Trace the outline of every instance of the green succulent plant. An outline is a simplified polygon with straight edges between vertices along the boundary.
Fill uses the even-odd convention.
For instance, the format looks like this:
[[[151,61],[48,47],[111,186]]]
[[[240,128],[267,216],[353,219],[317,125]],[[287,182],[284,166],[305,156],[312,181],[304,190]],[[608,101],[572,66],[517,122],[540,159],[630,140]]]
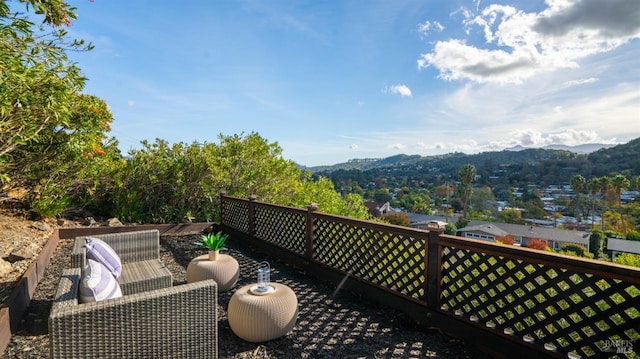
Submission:
[[[205,235],[201,235],[202,242],[194,242],[194,244],[207,247],[210,251],[227,250],[227,248],[223,246],[225,242],[228,237],[228,235],[221,232],[214,233],[209,233]]]

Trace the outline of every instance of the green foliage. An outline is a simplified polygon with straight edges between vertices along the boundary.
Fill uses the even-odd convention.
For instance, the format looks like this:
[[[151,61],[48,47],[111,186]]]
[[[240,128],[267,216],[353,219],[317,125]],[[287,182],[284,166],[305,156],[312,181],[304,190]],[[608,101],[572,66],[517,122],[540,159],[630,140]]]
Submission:
[[[172,145],[165,141],[159,139],[153,144],[143,141],[143,149],[131,151],[129,160],[117,171],[114,186],[111,190],[114,206],[114,215],[122,220],[133,222],[144,222],[159,223],[182,222],[189,218],[194,218],[198,221],[213,221],[213,208],[218,205],[217,194],[218,188],[212,188],[210,193],[206,186],[213,186],[212,176],[206,165],[202,152],[207,150],[196,144],[186,145],[181,143]]]
[[[447,223],[445,226],[445,233],[451,235],[456,235],[458,230],[455,224],[451,223]]]
[[[608,231],[607,229],[604,233],[607,238],[612,238],[623,239],[623,238],[618,232],[609,229]]]
[[[583,257],[593,258],[594,254],[588,252],[586,247],[582,245],[573,243],[566,243],[561,246],[561,248],[560,252],[562,253]]]
[[[469,223],[470,222],[466,219],[462,217],[459,217],[455,225],[458,229],[466,227]]]
[[[216,221],[219,215],[218,194],[224,190],[229,195],[244,198],[255,194],[260,201],[302,208],[313,202],[319,203],[320,211],[365,219],[368,213],[361,196],[350,195],[343,198],[335,190],[332,182],[323,177],[314,182],[310,173],[301,171],[294,163],[283,159],[278,143],[269,143],[256,133],[245,135],[219,136],[220,144],[209,143],[188,145],[181,143],[170,145],[166,141],[158,139],[152,144],[143,141],[143,149],[132,151],[130,160],[122,167],[117,176],[117,185],[112,191],[115,215],[127,221],[159,223],[182,222],[186,220],[199,221]]]
[[[431,205],[431,198],[428,192],[424,190],[411,190],[407,189],[406,191],[401,191],[402,195],[396,200],[392,201],[392,206],[395,207],[401,208],[407,211],[415,213],[430,213]]]
[[[458,177],[460,181],[457,190],[458,197],[459,197],[462,204],[463,209],[463,218],[467,219],[467,209],[469,201],[473,192],[472,184],[475,180],[475,178],[477,171],[475,167],[471,164],[466,164],[458,171]]]
[[[636,267],[640,267],[640,255],[628,253],[624,253],[614,258],[614,263],[633,266]]]
[[[409,216],[405,213],[392,213],[388,214],[383,217],[388,223],[396,225],[404,226],[408,227],[410,223]]]
[[[520,210],[514,209],[508,208],[510,209],[504,209],[500,212],[500,216],[502,220],[506,223],[520,224],[524,224],[525,222],[523,218]]]
[[[599,252],[602,251],[604,238],[606,238],[603,232],[599,230],[594,230],[591,232],[590,239],[590,245],[589,243],[590,250],[593,254],[598,255]]]
[[[627,240],[636,241],[640,241],[640,232],[636,231],[632,231],[628,233],[627,232],[626,238]]]
[[[67,58],[66,51],[83,51],[92,48],[79,40],[69,41],[65,30],[38,28],[25,14],[10,13],[5,2],[0,2],[0,178],[7,185],[3,190],[27,189],[28,195],[25,199],[34,212],[42,216],[58,215],[70,205],[77,204],[79,199],[86,199],[97,181],[93,158],[99,156],[118,157],[116,145],[112,143],[111,151],[102,147],[111,145],[104,142],[112,117],[104,101],[92,96],[81,95],[85,80],[77,66]],[[68,4],[61,1],[49,2],[29,0],[28,4],[52,26],[68,25],[75,16]]]
[[[210,251],[227,250],[224,244],[228,237],[228,234],[223,234],[221,231],[216,233],[209,233],[205,235],[201,235],[201,242],[194,242],[194,244],[207,247]]]
[[[495,204],[496,199],[491,188],[487,186],[482,186],[474,189],[470,200],[472,208],[476,212],[483,213],[492,213],[497,211]]]

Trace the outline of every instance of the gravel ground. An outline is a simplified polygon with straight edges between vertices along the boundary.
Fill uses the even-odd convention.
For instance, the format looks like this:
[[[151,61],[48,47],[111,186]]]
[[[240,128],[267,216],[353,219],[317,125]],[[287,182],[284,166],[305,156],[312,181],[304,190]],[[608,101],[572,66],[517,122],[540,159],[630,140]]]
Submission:
[[[334,294],[335,288],[315,282],[292,268],[287,267],[272,258],[266,258],[246,247],[242,247],[231,240],[228,244],[230,254],[239,261],[241,270],[239,282],[235,288],[254,282],[255,272],[259,261],[268,260],[272,266],[271,280],[288,285],[297,294],[299,303],[299,315],[295,328],[284,337],[259,344],[247,342],[234,335],[229,326],[226,311],[233,290],[219,293],[219,358],[455,358],[490,358],[462,342],[437,331],[417,326],[406,315],[391,309],[366,302],[345,292]],[[69,266],[70,240],[62,240],[36,290],[30,307],[18,332],[14,334],[2,358],[49,358],[47,320],[54,294],[63,268]],[[163,260],[174,276],[174,285],[184,284],[186,267],[191,259],[207,252],[201,247],[194,246],[192,242],[200,240],[198,234],[173,236],[163,236],[161,254]]]

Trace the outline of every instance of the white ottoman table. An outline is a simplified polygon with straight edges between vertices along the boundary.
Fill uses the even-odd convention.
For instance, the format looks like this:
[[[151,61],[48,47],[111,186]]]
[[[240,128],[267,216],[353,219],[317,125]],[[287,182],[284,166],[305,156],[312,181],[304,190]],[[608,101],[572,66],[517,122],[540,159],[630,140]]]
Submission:
[[[246,285],[237,290],[230,299],[228,310],[228,319],[231,329],[238,337],[251,342],[261,342],[271,340],[286,335],[294,326],[297,320],[298,312],[298,300],[292,289],[285,285],[273,282],[269,284],[275,289],[271,292],[264,294],[254,294],[251,290],[256,284]]]
[[[216,261],[209,260],[208,253],[197,257],[192,260],[187,267],[186,276],[187,283],[189,283],[209,279],[214,279],[218,285],[218,291],[227,291],[233,287],[237,283],[239,276],[239,264],[236,259],[229,255],[225,254],[219,254]]]

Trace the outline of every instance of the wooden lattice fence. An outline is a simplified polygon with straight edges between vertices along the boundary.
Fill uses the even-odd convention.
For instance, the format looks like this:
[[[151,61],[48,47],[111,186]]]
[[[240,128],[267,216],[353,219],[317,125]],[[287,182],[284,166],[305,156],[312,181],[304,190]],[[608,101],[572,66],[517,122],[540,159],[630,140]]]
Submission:
[[[433,314],[463,324],[465,329],[472,328],[551,357],[564,358],[638,358],[636,351],[640,342],[640,269],[528,249],[445,235],[437,228],[427,231],[319,213],[314,205],[305,210],[259,202],[256,198],[242,199],[221,195],[221,225],[247,235],[254,240],[268,243],[287,253],[303,258],[310,263],[338,272],[422,307],[426,318]]]

